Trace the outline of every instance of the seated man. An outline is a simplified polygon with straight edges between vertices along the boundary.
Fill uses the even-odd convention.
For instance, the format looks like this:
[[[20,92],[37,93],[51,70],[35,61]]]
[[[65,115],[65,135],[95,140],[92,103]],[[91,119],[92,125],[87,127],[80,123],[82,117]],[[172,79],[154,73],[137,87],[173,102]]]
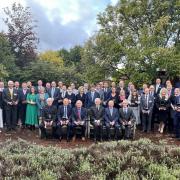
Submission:
[[[120,122],[122,127],[123,133],[123,138],[125,139],[129,139],[131,134],[131,129],[134,124],[135,120],[135,117],[133,112],[132,109],[131,110],[128,106],[128,101],[126,100],[124,100],[122,104],[122,109],[121,107],[119,111],[120,113]]]
[[[118,120],[119,122],[119,116],[118,109],[114,108],[114,102],[115,101],[111,100],[108,102],[108,106],[105,110],[105,114],[104,117],[106,129],[107,135],[107,139],[110,140],[110,128],[113,127],[115,128],[115,139],[117,139],[117,134],[119,129],[119,125]]]
[[[76,106],[77,107],[73,108],[72,113],[72,126],[73,132],[74,138],[73,136],[73,141],[75,141],[76,135],[76,127],[81,127],[81,133],[83,142],[85,139],[86,122],[87,118],[87,112],[86,108],[82,107],[82,101],[79,100],[76,102]]]
[[[58,116],[57,131],[58,137],[61,142],[62,136],[62,128],[63,126],[67,126],[67,140],[69,143],[70,137],[70,133],[71,121],[70,123],[72,113],[72,109],[70,105],[69,104],[69,99],[65,98],[63,101],[63,104],[59,106],[58,112]]]
[[[101,106],[101,102],[100,98],[96,98],[95,101],[95,106],[91,107],[90,111],[91,121],[94,127],[94,139],[95,143],[97,140],[97,136],[99,133],[100,141],[102,141],[102,132],[104,117],[104,108],[105,107]]]
[[[54,136],[56,126],[56,122],[55,122],[56,120],[57,110],[56,106],[52,105],[53,101],[53,99],[51,98],[49,98],[46,100],[47,104],[43,109],[42,112],[42,121],[39,126],[39,127],[41,131],[41,137],[47,137],[47,129],[49,129],[49,127],[52,131],[52,136]]]

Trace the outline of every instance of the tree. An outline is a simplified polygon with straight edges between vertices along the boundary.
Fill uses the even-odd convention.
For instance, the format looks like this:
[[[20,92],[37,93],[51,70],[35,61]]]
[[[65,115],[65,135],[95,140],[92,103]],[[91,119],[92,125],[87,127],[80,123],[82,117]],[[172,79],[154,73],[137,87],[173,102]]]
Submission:
[[[0,63],[1,77],[6,78],[9,76],[10,77],[13,79],[15,74],[18,70],[18,69],[15,64],[15,57],[11,50],[11,48],[10,43],[9,43],[7,38],[6,37],[3,33],[0,33]]]
[[[138,83],[141,77],[145,77],[145,79],[151,78],[153,79],[156,75],[156,68],[166,68],[171,78],[176,75],[180,75],[180,60],[179,55],[180,51],[178,49],[180,41],[180,15],[179,1],[177,0],[172,1],[164,0],[165,1],[157,0],[150,1],[148,0],[141,0],[137,1],[133,0],[121,0],[114,6],[108,6],[106,10],[98,15],[98,22],[100,25],[100,32],[109,38],[115,40],[115,44],[110,45],[109,49],[116,44],[117,50],[119,49],[119,56],[115,57],[115,59],[108,61],[109,57],[106,55],[103,59],[99,59],[99,64],[103,61],[109,62],[111,61],[117,65],[119,64],[123,65],[122,72],[131,80],[133,80]],[[104,46],[102,43],[100,46]]]
[[[62,67],[63,65],[63,59],[60,57],[58,52],[56,51],[55,51],[50,50],[46,51],[40,54],[39,57],[40,60],[48,62],[51,62],[56,65]]]
[[[8,8],[4,8],[4,11],[7,17],[7,18],[3,19],[8,28],[7,38],[8,36],[8,38],[14,54],[15,54],[16,58],[16,65],[20,67],[21,68],[26,66],[36,58],[36,52],[38,40],[36,33],[34,29],[36,28],[36,22],[33,18],[29,7],[24,7],[20,4],[18,4],[14,3],[11,9],[7,7]]]

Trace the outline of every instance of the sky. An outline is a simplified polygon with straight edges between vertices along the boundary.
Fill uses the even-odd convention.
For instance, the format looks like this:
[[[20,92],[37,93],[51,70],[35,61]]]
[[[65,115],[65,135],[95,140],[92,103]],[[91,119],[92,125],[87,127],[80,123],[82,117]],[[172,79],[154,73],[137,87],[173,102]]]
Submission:
[[[63,48],[68,49],[76,45],[83,45],[88,39],[91,36],[98,30],[97,19],[97,14],[104,11],[108,4],[115,5],[118,0],[0,0],[0,31],[8,31],[2,19],[5,16],[3,12],[3,7],[10,7],[15,2],[20,3],[24,6],[29,6],[35,20],[37,20],[37,26],[36,31],[40,42],[38,46],[38,51],[53,50],[57,50]]]

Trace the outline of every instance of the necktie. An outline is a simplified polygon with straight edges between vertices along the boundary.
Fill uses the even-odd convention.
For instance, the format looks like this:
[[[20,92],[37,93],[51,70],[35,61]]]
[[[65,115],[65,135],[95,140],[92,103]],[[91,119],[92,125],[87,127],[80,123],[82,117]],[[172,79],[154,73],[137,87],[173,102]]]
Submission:
[[[54,95],[55,90],[56,89],[52,88],[51,95],[51,96],[53,99]]]
[[[81,109],[78,109],[78,118],[81,119]]]
[[[148,96],[147,94],[145,98],[146,102],[146,107],[148,110]]]
[[[91,96],[93,102],[94,99],[94,92],[91,92]]]
[[[66,119],[67,117],[67,106],[65,106],[64,109],[64,115]]]

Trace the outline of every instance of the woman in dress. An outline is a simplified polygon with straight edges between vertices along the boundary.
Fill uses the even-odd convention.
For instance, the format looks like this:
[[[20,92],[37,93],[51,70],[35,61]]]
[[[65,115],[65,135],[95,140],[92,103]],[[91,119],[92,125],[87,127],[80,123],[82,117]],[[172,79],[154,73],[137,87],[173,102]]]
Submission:
[[[39,92],[36,96],[36,101],[38,109],[38,117],[41,118],[42,117],[42,113],[43,107],[47,105],[46,101],[49,97],[48,93],[45,93],[45,88],[43,87],[42,86],[39,90]]]
[[[30,93],[28,93],[27,97],[26,101],[27,100],[26,118],[25,123],[28,127],[29,125],[30,130],[35,130],[35,125],[38,125],[38,117],[37,108],[36,99],[35,88],[32,86],[30,89]]]
[[[168,96],[168,92],[166,88],[162,88],[159,95],[156,100],[156,106],[158,110],[158,116],[159,122],[160,122],[158,131],[161,133],[163,133],[165,125],[166,125],[168,119],[168,115],[170,106],[170,100]]]
[[[139,125],[141,123],[140,118],[140,112],[139,108],[140,100],[140,96],[138,96],[138,94],[137,90],[135,90],[131,92],[128,98],[129,107],[131,108],[136,118],[136,124]]]

